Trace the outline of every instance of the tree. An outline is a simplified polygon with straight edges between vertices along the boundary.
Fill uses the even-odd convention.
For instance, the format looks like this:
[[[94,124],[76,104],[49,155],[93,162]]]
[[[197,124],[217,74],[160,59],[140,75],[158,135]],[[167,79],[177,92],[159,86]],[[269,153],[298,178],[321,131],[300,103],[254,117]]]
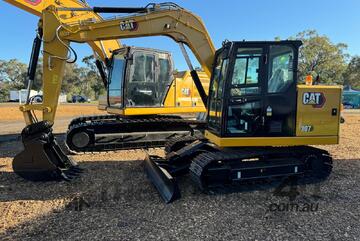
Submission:
[[[0,82],[0,102],[4,102],[9,100],[9,96],[10,90],[9,84],[5,82]]]
[[[81,94],[81,89],[80,84],[81,80],[78,74],[77,67],[78,69],[77,64],[66,64],[65,67],[63,79],[62,84],[62,89],[61,87],[62,92],[67,94],[68,95],[68,99],[70,99],[72,95],[76,95]]]
[[[35,78],[33,82],[32,89],[36,90],[38,91],[42,89],[42,85],[43,71],[43,59],[41,58],[38,59],[38,61],[35,76]]]
[[[94,56],[90,55],[83,59],[83,63],[85,63],[85,67],[80,67],[76,64],[66,64],[65,67],[62,85],[62,92],[67,93],[70,97],[73,95],[83,95],[93,99],[98,99],[99,95],[104,94],[105,90],[103,83],[99,75],[98,75]],[[0,60],[0,101],[4,101],[8,99],[10,89],[20,90],[27,87],[26,79],[27,75],[27,65],[15,59],[7,61],[5,60]],[[43,67],[43,63],[42,58],[39,58],[34,81],[31,89],[38,90],[38,91],[42,89]]]
[[[26,85],[27,65],[18,61],[17,59],[12,59],[8,61],[0,61],[0,82],[8,82],[11,86],[13,88],[17,89],[21,89],[25,88]]]
[[[348,64],[346,70],[344,73],[343,77],[344,81],[344,85],[350,85],[351,87],[359,89],[360,87],[360,56],[353,56]]]
[[[102,80],[97,71],[97,68],[95,63],[95,59],[94,55],[90,55],[83,58],[82,62],[85,63],[88,69],[86,80],[90,85],[94,95],[95,100],[96,98],[97,100],[101,94],[102,96],[105,92],[105,88]]]
[[[299,80],[303,82],[306,75],[311,74],[317,82],[328,84],[343,84],[343,74],[346,68],[346,60],[348,56],[345,52],[347,48],[347,45],[343,43],[333,44],[327,36],[318,34],[316,30],[307,30],[296,35],[296,39],[301,39],[304,45],[300,48],[299,59]]]

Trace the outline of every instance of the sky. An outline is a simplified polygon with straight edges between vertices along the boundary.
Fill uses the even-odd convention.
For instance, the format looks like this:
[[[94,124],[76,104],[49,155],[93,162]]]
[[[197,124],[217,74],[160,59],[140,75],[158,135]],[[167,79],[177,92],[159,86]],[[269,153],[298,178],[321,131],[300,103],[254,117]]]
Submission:
[[[335,43],[342,42],[348,44],[348,54],[353,55],[360,55],[360,0],[304,0],[300,1],[282,0],[236,0],[178,1],[174,0],[174,2],[200,16],[203,20],[217,49],[224,40],[273,40],[277,36],[283,39],[294,36],[299,32],[309,29],[315,29],[322,35],[327,35]],[[26,63],[28,62],[37,23],[38,17],[15,7],[3,1],[0,1],[0,27],[1,31],[0,46],[0,59],[9,59],[16,58]],[[171,51],[174,57],[176,69],[183,70],[187,68],[178,46],[174,41],[166,37],[146,37],[148,38],[126,39],[121,40],[122,44],[141,47],[147,47]],[[162,2],[166,1],[120,0],[89,0],[88,3],[92,6],[122,6],[141,7],[151,2]],[[78,64],[81,64],[82,57],[92,54],[91,48],[84,44],[72,44],[79,57]],[[199,65],[192,55],[195,67]]]

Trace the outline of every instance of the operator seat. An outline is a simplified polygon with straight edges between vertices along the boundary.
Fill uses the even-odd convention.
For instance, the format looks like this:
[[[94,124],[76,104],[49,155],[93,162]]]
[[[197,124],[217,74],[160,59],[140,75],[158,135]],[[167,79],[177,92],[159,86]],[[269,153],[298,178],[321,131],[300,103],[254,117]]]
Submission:
[[[273,74],[269,81],[268,88],[268,92],[271,93],[275,93],[282,89],[285,85],[285,72],[282,68],[278,68]]]

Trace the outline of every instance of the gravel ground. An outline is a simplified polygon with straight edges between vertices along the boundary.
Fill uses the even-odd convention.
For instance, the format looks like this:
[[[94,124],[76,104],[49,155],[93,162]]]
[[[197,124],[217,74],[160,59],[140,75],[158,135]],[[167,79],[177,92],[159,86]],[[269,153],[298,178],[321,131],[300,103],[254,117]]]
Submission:
[[[18,141],[0,143],[0,240],[206,240],[357,240],[360,236],[359,220],[360,216],[360,176],[359,172],[360,164],[360,115],[345,115],[346,123],[342,125],[341,144],[327,147],[335,159],[333,172],[330,178],[322,183],[297,187],[298,194],[294,201],[290,202],[289,197],[273,195],[277,183],[261,186],[243,187],[237,192],[203,194],[193,187],[188,177],[180,178],[179,183],[183,198],[168,205],[162,202],[155,189],[148,181],[143,171],[142,163],[145,153],[141,151],[131,151],[73,156],[87,171],[73,182],[32,183],[22,180],[11,172],[11,159],[22,147]],[[151,150],[152,153],[162,155],[162,150]]]

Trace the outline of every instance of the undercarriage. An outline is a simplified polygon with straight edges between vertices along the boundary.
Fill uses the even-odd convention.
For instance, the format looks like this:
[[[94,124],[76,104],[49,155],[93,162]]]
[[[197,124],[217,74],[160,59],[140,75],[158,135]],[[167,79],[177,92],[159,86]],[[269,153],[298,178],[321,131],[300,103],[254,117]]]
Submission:
[[[206,125],[205,121],[194,120],[190,119],[185,119],[179,116],[171,115],[131,117],[123,117],[116,115],[100,115],[96,116],[81,117],[73,120],[69,125],[66,140],[67,147],[73,152],[77,153],[82,152],[96,152],[146,148],[163,147],[168,140],[175,137],[182,137],[191,136],[204,130]]]
[[[176,182],[176,177],[189,173],[193,182],[200,190],[205,191],[215,188],[222,188],[239,184],[248,184],[252,182],[263,181],[270,181],[281,178],[296,176],[308,180],[322,180],[328,177],[332,169],[332,159],[330,155],[327,151],[308,146],[282,147],[256,147],[220,148],[205,140],[191,140],[187,143],[182,142],[182,149],[179,144],[172,152],[167,153],[165,159],[155,156],[147,156],[145,163],[145,168],[151,181],[157,188],[161,196],[167,204],[181,197],[180,192]]]

